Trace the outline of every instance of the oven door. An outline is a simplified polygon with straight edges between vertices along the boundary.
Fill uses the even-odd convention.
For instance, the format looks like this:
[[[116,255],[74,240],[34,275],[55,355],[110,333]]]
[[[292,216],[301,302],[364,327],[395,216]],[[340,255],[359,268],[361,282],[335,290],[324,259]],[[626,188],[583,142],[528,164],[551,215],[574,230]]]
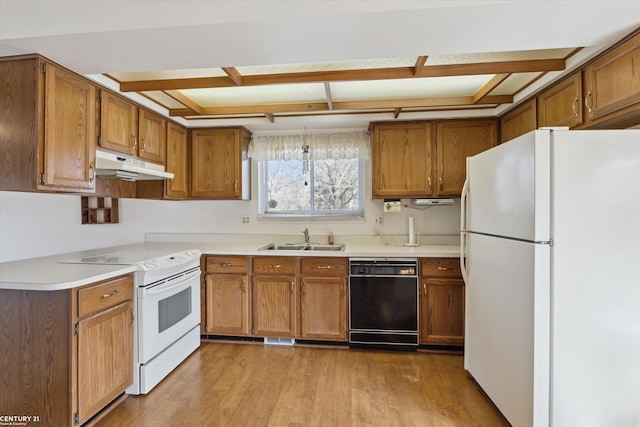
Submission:
[[[145,364],[191,330],[200,323],[200,269],[196,268],[138,289],[139,294],[138,307],[138,364]]]

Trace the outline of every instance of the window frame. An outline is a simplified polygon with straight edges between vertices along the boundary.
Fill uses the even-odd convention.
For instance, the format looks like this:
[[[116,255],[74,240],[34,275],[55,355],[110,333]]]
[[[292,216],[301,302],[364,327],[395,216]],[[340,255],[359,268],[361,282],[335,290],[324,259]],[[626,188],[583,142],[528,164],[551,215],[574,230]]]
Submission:
[[[297,211],[289,213],[283,212],[273,213],[267,212],[268,204],[267,196],[268,192],[267,188],[268,182],[268,170],[267,163],[270,160],[263,160],[257,161],[258,165],[258,219],[303,219],[307,220],[312,219],[322,220],[333,219],[363,219],[365,216],[365,187],[366,159],[362,158],[357,158],[358,170],[358,199],[359,209],[356,211],[348,211],[344,210],[334,211],[315,210],[315,202],[312,197],[313,193],[314,177],[310,173],[309,196],[312,200],[312,209],[309,211]],[[309,166],[310,172],[314,167],[311,163],[324,159],[318,159],[316,160],[309,160]]]

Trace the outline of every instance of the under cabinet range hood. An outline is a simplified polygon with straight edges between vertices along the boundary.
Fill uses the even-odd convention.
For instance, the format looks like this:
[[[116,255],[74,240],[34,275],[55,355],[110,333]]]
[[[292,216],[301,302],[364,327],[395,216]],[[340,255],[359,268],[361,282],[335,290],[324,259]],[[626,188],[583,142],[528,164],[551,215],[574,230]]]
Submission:
[[[173,179],[175,174],[166,172],[164,166],[146,161],[128,157],[121,154],[116,154],[100,150],[96,150],[96,175],[102,178],[113,179],[119,179],[132,181],[141,180],[156,180]]]
[[[409,203],[413,206],[420,207],[431,206],[452,205],[455,201],[452,199],[412,199]]]

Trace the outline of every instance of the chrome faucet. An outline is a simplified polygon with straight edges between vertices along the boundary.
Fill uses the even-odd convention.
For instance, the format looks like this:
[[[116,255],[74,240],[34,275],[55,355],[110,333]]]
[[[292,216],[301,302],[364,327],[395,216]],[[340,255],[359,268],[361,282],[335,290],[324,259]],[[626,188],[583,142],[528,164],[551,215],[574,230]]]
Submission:
[[[309,244],[309,233],[308,228],[306,228],[303,230],[304,238],[305,243]]]

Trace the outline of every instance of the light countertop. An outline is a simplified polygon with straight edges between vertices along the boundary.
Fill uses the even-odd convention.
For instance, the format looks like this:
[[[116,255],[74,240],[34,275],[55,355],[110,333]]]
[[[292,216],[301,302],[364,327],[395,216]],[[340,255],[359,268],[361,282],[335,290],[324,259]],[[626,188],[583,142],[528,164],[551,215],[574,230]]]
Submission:
[[[0,289],[14,289],[48,291],[74,288],[136,271],[136,266],[116,265],[74,264],[65,262],[71,259],[108,253],[122,250],[141,249],[152,249],[156,251],[179,251],[187,249],[199,249],[204,254],[260,256],[301,256],[366,258],[364,257],[459,257],[459,246],[454,239],[441,239],[414,247],[395,245],[387,245],[377,240],[355,239],[335,242],[345,244],[345,251],[262,251],[258,249],[272,242],[286,242],[286,240],[277,240],[272,236],[255,236],[250,239],[235,238],[231,240],[223,238],[212,239],[211,235],[175,235],[171,236],[151,236],[146,243],[133,244],[67,253],[51,256],[0,263]]]

